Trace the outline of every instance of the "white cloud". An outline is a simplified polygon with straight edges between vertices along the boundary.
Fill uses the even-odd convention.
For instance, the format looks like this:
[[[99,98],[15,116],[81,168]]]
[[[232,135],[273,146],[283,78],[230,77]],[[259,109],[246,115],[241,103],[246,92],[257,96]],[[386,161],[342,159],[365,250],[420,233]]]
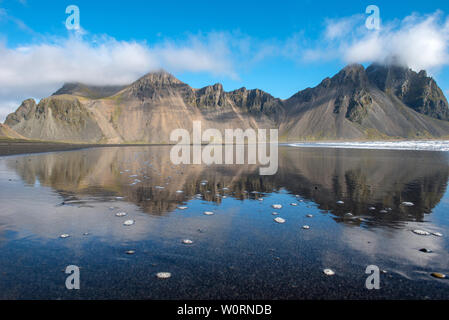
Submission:
[[[110,37],[86,37],[78,33],[64,39],[53,39],[37,44],[28,45],[12,48],[8,48],[5,43],[0,43],[0,120],[4,120],[4,114],[14,111],[23,99],[31,97],[43,97],[52,93],[65,82],[80,82],[99,85],[109,84],[114,85],[131,83],[144,74],[150,71],[163,68],[171,72],[189,71],[194,72],[207,72],[217,75],[221,75],[233,78],[237,77],[233,60],[231,59],[230,38],[224,34],[216,33],[205,35],[190,36],[185,40],[177,43],[167,40],[149,47],[145,42],[127,41],[119,41]],[[11,106],[12,100],[16,103],[15,107]]]
[[[449,64],[449,19],[444,17],[442,13],[438,11],[430,15],[422,16],[415,14],[409,16],[400,21],[395,21],[381,25],[381,30],[368,30],[364,25],[363,16],[356,16],[335,20],[328,20],[325,32],[319,44],[313,48],[304,51],[303,58],[307,61],[321,61],[325,59],[331,60],[339,58],[348,63],[354,63],[387,62],[393,59],[418,71],[424,69],[431,72]]]

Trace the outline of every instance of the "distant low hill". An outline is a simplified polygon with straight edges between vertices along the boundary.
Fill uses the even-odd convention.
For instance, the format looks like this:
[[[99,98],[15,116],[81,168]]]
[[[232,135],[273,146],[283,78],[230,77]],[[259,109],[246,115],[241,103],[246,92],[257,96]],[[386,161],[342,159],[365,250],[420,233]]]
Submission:
[[[163,71],[150,73],[127,86],[91,86],[83,84],[66,84],[52,96],[42,99],[38,104],[32,99],[25,100],[18,109],[7,117],[5,124],[24,137],[42,140],[99,143],[168,143],[171,131],[178,128],[192,129],[192,121],[201,120],[203,129],[216,128],[222,131],[227,128],[278,128],[280,141],[321,140],[354,140],[406,138],[449,138],[449,116],[448,103],[443,93],[434,80],[423,71],[417,73],[406,67],[374,64],[365,69],[362,65],[349,65],[331,78],[326,78],[317,87],[304,89],[284,101],[258,89],[249,90],[243,88],[229,92],[224,91],[221,84],[195,89]]]

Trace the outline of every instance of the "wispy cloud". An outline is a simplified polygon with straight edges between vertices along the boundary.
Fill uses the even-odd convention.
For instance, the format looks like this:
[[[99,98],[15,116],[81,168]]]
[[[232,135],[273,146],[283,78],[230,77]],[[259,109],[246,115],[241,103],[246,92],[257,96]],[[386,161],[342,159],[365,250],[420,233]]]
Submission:
[[[393,59],[416,70],[426,69],[432,71],[449,64],[449,19],[439,11],[429,15],[424,15],[413,14],[401,20],[384,23],[380,30],[369,30],[364,27],[364,16],[356,16],[328,21],[325,32],[317,45],[304,51],[304,58],[309,61],[316,61],[340,59],[348,63],[387,62]]]

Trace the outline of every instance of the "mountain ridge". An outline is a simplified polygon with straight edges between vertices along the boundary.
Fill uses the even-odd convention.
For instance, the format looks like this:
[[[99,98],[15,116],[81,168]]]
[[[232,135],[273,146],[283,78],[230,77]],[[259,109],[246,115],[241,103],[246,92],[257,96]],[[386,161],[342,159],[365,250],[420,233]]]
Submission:
[[[220,83],[196,89],[183,82],[164,70],[148,73],[127,86],[92,86],[80,84],[66,84],[51,96],[43,99],[38,104],[33,100],[25,100],[18,109],[7,117],[5,124],[21,135],[42,140],[99,143],[169,143],[170,131],[181,127],[191,131],[192,121],[202,121],[204,128],[216,128],[222,131],[227,128],[279,128],[281,141],[324,140],[351,140],[413,138],[439,138],[449,136],[449,109],[447,99],[433,78],[427,76],[425,71],[417,72],[401,66],[374,64],[366,68],[357,63],[345,67],[332,77],[328,77],[315,87],[303,89],[287,99],[279,99],[262,90],[242,88],[226,92]]]

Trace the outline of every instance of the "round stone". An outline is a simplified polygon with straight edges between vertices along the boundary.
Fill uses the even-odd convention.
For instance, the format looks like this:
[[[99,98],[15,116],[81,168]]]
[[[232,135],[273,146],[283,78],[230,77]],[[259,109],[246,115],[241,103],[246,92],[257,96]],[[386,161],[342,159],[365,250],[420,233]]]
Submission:
[[[436,278],[443,279],[447,278],[446,277],[446,275],[442,273],[436,272],[431,273],[432,276]]]
[[[127,215],[127,213],[125,212],[119,212],[115,214],[117,217],[123,217]]]
[[[328,276],[332,276],[336,274],[335,273],[333,270],[329,269],[325,269],[324,268],[323,273]]]
[[[134,224],[136,222],[133,220],[126,220],[123,224],[126,226],[130,226]]]
[[[286,220],[280,217],[277,217],[273,220],[276,222],[281,224],[286,222]]]
[[[171,277],[171,273],[167,272],[160,272],[156,274],[157,278],[162,279],[167,279]]]

